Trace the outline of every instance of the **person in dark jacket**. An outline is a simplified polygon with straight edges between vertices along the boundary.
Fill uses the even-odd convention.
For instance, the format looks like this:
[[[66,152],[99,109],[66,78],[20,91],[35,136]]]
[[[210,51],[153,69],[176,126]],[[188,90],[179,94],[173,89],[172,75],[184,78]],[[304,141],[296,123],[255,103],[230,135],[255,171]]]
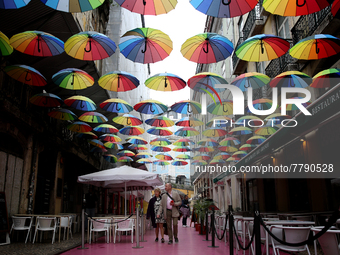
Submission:
[[[185,195],[183,201],[182,199],[182,204],[180,209],[183,215],[182,224],[183,227],[187,227],[187,218],[190,217],[190,209],[189,204],[188,197],[189,196]]]
[[[158,242],[158,238],[159,232],[160,229],[162,239],[161,240],[162,243],[164,243],[164,232],[163,223],[165,223],[165,219],[164,221],[163,218],[156,218],[156,214],[159,212],[159,208],[161,199],[161,190],[158,188],[157,187],[154,191],[155,196],[154,197],[150,199],[147,212],[147,219],[151,218],[153,228],[155,228],[155,233],[156,237],[155,241]]]

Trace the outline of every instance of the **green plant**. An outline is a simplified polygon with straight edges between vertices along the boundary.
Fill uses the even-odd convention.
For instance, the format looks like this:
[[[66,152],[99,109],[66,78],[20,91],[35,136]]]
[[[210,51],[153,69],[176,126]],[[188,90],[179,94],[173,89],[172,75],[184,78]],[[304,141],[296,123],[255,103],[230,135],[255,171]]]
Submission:
[[[205,215],[210,206],[214,204],[214,201],[211,199],[201,198],[195,202],[194,206],[193,206],[196,213],[197,213],[198,217],[200,223],[204,222]]]

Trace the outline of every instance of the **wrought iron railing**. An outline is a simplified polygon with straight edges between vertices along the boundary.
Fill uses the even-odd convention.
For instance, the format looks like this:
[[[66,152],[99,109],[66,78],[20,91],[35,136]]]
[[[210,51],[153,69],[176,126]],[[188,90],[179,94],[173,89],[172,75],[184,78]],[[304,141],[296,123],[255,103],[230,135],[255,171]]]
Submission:
[[[240,44],[244,42],[244,41],[243,37],[239,37],[239,39],[237,43],[234,48],[235,48],[235,50],[232,56],[233,68],[234,70],[235,68],[235,67],[239,59],[236,54],[235,52],[237,48]]]

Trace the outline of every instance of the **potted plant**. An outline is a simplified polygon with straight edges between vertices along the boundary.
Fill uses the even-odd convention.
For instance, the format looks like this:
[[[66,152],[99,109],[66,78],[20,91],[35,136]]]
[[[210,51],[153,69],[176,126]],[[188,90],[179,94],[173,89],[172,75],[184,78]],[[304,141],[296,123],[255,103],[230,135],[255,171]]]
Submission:
[[[205,216],[210,206],[214,204],[214,203],[212,199],[202,198],[198,200],[197,200],[194,206],[194,209],[198,216],[198,220],[200,225],[200,235],[203,235],[205,230],[204,223],[205,225],[204,218],[205,220]],[[197,227],[196,228],[197,230]]]

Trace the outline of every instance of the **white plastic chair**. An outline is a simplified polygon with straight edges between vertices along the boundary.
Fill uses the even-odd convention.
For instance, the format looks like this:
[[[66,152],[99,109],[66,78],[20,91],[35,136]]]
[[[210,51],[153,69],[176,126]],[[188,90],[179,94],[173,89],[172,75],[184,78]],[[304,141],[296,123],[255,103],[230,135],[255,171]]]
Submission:
[[[115,244],[116,239],[116,235],[118,231],[119,239],[120,242],[120,233],[126,231],[131,231],[131,243],[133,243],[133,237],[134,221],[133,219],[129,219],[125,221],[117,220],[114,221],[117,222],[117,221],[120,223],[115,224],[114,242]]]
[[[108,244],[109,242],[109,236],[110,238],[109,232],[110,230],[108,224],[106,224],[110,221],[108,219],[94,220],[91,219],[90,232],[89,244],[91,244],[92,236],[92,232],[93,232],[97,233],[97,240],[98,238],[98,233],[100,232],[105,232],[105,239]]]
[[[41,231],[53,231],[52,244],[53,244],[55,239],[56,225],[56,218],[54,217],[37,217],[37,223],[33,240],[33,244],[35,241],[36,235],[38,230]],[[42,233],[40,236],[40,242],[42,239]]]
[[[339,244],[337,237],[338,234],[340,234],[340,230],[335,228],[332,228],[329,230],[317,239],[320,245],[324,255],[340,255],[340,251]],[[319,227],[315,227],[310,230],[312,230],[314,235],[315,235],[321,231],[321,230],[325,227],[321,226]]]
[[[63,240],[65,240],[65,236],[67,231],[71,236],[72,240],[73,238],[71,229],[72,225],[72,217],[70,216],[63,216],[61,217],[60,218],[57,226],[59,231],[61,231],[62,227],[64,229],[64,233]],[[59,235],[59,243],[60,241],[60,233]],[[68,235],[67,238],[68,240]]]
[[[10,232],[11,234],[12,230],[22,231],[23,230],[28,230],[25,242],[26,244],[31,230],[32,224],[32,217],[20,217],[12,216],[12,219],[13,223]],[[27,226],[26,222],[29,218],[29,225]]]

